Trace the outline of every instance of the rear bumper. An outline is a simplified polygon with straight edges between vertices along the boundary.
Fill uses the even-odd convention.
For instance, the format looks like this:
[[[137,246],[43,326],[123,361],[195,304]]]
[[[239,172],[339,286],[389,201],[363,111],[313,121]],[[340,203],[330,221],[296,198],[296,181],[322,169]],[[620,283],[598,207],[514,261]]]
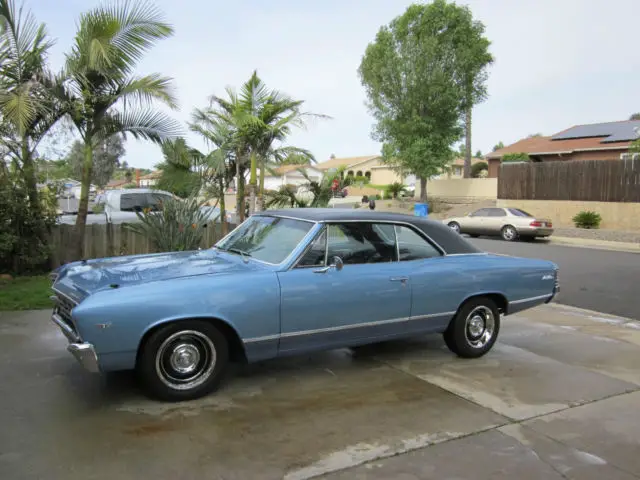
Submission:
[[[541,227],[518,227],[518,233],[523,236],[549,236],[553,234],[554,230],[553,228]]]

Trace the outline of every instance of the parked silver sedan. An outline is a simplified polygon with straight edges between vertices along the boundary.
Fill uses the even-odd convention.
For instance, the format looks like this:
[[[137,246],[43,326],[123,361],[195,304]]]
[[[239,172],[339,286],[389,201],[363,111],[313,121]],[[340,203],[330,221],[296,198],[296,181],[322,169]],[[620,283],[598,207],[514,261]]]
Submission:
[[[465,216],[448,218],[443,221],[451,228],[459,233],[472,236],[489,235],[500,235],[505,241],[512,241],[523,238],[547,237],[553,234],[553,227],[551,219],[535,217],[520,209],[491,207],[493,208],[482,208]]]

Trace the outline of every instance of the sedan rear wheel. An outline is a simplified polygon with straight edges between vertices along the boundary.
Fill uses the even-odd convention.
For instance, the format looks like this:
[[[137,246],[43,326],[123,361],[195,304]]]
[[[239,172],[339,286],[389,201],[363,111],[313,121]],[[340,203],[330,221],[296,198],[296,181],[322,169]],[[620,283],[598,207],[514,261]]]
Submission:
[[[193,320],[170,324],[152,333],[141,349],[137,369],[141,379],[152,396],[170,401],[191,400],[205,395],[217,387],[228,365],[228,343],[223,334],[213,325],[205,321]]]
[[[509,241],[513,241],[517,239],[518,238],[518,234],[516,228],[511,225],[505,225],[501,230],[501,235],[504,240]]]
[[[458,233],[460,233],[460,225],[456,222],[450,222],[448,225],[450,228]]]
[[[493,346],[497,338],[500,327],[500,316],[497,306],[489,297],[477,297],[468,301],[461,307],[443,335],[445,342],[451,351],[461,357],[468,358],[477,358],[487,353]]]

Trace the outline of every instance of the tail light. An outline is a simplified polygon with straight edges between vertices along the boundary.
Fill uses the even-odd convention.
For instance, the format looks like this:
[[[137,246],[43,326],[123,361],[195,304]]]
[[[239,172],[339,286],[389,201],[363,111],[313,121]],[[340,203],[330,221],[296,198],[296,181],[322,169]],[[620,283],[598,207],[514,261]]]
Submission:
[[[542,223],[541,222],[536,220],[537,221],[532,221],[530,224],[530,226],[535,227],[541,227],[542,225]]]

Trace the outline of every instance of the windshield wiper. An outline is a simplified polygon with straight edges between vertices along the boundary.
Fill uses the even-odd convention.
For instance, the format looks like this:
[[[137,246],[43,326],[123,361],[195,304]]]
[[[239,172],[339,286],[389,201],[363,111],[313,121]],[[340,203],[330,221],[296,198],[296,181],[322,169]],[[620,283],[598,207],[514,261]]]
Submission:
[[[251,257],[251,254],[240,249],[236,248],[225,248],[227,249],[222,249],[220,250],[227,251],[233,253],[240,254],[244,262],[246,263],[248,262],[248,258]]]

